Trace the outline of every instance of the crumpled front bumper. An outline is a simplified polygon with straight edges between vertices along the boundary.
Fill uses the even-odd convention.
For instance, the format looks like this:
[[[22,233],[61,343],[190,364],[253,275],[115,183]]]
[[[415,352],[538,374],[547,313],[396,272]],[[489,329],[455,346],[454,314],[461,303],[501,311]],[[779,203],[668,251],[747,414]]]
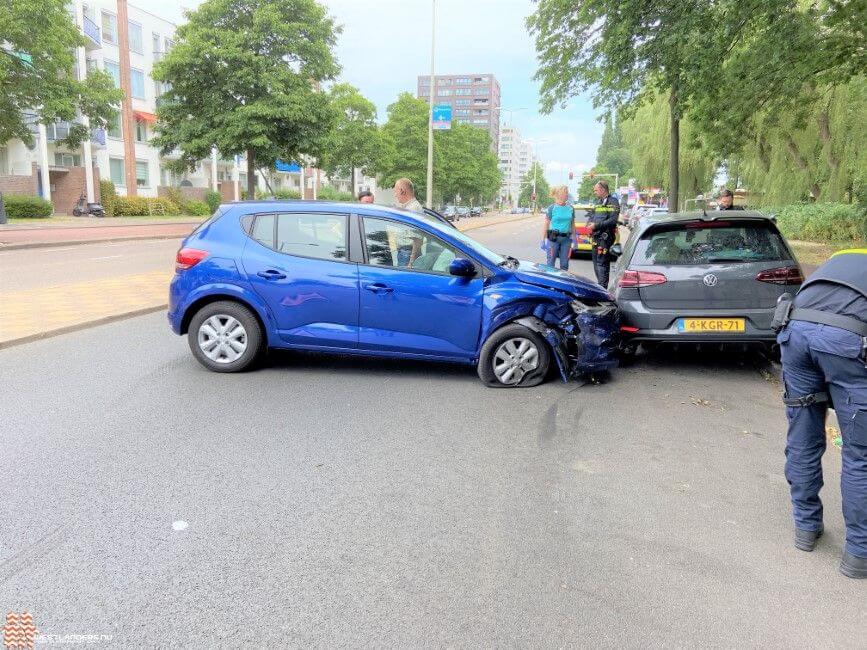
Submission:
[[[517,322],[541,334],[551,345],[562,378],[565,382],[582,376],[595,376],[618,366],[617,354],[619,343],[620,322],[618,309],[614,303],[591,306],[573,300],[571,305],[539,305],[534,311],[532,316],[521,318]]]

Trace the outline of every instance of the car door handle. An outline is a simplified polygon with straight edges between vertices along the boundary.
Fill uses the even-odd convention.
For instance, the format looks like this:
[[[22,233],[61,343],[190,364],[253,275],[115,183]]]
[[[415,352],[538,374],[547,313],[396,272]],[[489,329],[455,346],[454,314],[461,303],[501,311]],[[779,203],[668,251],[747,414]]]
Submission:
[[[271,280],[284,279],[287,277],[285,273],[272,269],[267,270],[258,272],[257,275],[260,277]]]
[[[365,289],[378,294],[390,293],[394,291],[393,288],[387,286],[381,283],[373,283],[364,285]]]

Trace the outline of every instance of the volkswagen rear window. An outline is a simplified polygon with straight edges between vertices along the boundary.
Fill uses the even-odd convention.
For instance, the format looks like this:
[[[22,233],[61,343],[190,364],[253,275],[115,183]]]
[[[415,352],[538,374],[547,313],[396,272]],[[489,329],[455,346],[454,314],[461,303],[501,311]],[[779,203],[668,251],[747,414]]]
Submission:
[[[637,243],[632,263],[640,265],[689,265],[723,263],[738,263],[780,261],[790,261],[791,257],[779,233],[770,224],[764,223],[714,222],[688,222],[651,229]]]

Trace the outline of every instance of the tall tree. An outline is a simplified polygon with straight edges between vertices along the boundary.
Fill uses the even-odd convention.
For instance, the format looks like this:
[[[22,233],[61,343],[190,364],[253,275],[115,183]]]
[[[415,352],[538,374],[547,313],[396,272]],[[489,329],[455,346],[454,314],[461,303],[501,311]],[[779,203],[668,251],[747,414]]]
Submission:
[[[215,147],[225,155],[247,154],[247,195],[254,196],[256,166],[272,166],[276,160],[299,160],[306,156],[318,157],[335,119],[328,97],[321,89],[321,83],[334,78],[340,69],[332,53],[340,29],[316,0],[207,0],[196,10],[186,14],[188,21],[177,29],[175,47],[154,67],[153,78],[171,85],[158,107],[158,136],[153,141],[165,154],[180,148],[180,165],[191,169]]]
[[[90,71],[84,81],[78,81],[73,74],[75,63],[75,48],[84,46],[85,38],[73,23],[65,0],[13,0],[4,2],[0,15],[0,143],[16,138],[32,146],[33,135],[29,127],[28,113],[35,116],[35,122],[49,124],[57,120],[73,121],[79,112],[90,119],[91,128],[104,128],[117,112],[114,106],[122,100],[122,92],[114,88],[112,77],[99,69]],[[91,136],[83,124],[73,123],[65,142],[74,149]]]
[[[629,148],[625,146],[622,133],[621,120],[613,121],[610,115],[605,120],[605,124],[602,135],[600,145],[597,151],[596,162],[600,172],[604,169],[608,173],[614,173],[619,175],[621,179],[626,179],[630,171],[631,159]]]
[[[536,204],[541,207],[546,207],[554,201],[550,196],[550,187],[544,175],[544,169],[538,161],[532,165],[527,173],[521,181],[521,187],[518,204],[529,206],[532,202],[533,183],[535,177],[536,199]]]
[[[368,173],[378,150],[378,131],[376,123],[376,106],[360,94],[357,88],[345,83],[333,86],[328,94],[335,117],[334,128],[328,136],[320,158],[320,166],[328,175],[341,174],[350,174],[352,191],[355,192],[356,182],[356,168]]]
[[[491,150],[489,134],[485,130],[455,122],[450,130],[434,132],[434,188],[436,201],[452,200],[457,196],[482,202],[490,200],[500,187],[500,175],[495,154]],[[375,165],[379,183],[384,186],[391,186],[397,178],[406,177],[414,181],[417,197],[426,194],[428,104],[407,93],[402,93],[396,102],[388,106],[388,119],[381,129],[380,146]]]
[[[592,90],[594,106],[604,108],[607,114],[618,111],[627,114],[646,99],[649,91],[655,90],[667,97],[670,128],[668,191],[673,211],[678,205],[680,120],[691,100],[713,77],[719,43],[714,40],[716,16],[712,4],[698,0],[663,0],[651,3],[644,0],[588,0],[584,2],[564,2],[560,0],[540,0],[537,10],[526,21],[535,38],[540,64],[536,77],[541,81],[541,102],[543,110],[550,111],[555,104],[564,105],[569,98],[586,90]]]

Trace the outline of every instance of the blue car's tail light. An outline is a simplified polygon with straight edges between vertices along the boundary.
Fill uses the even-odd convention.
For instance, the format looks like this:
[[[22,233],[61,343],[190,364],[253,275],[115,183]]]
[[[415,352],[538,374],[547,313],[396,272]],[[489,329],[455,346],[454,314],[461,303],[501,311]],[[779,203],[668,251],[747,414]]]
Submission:
[[[209,252],[204,250],[189,248],[181,248],[178,252],[176,258],[176,271],[180,271],[187,270],[197,264],[208,256]]]

